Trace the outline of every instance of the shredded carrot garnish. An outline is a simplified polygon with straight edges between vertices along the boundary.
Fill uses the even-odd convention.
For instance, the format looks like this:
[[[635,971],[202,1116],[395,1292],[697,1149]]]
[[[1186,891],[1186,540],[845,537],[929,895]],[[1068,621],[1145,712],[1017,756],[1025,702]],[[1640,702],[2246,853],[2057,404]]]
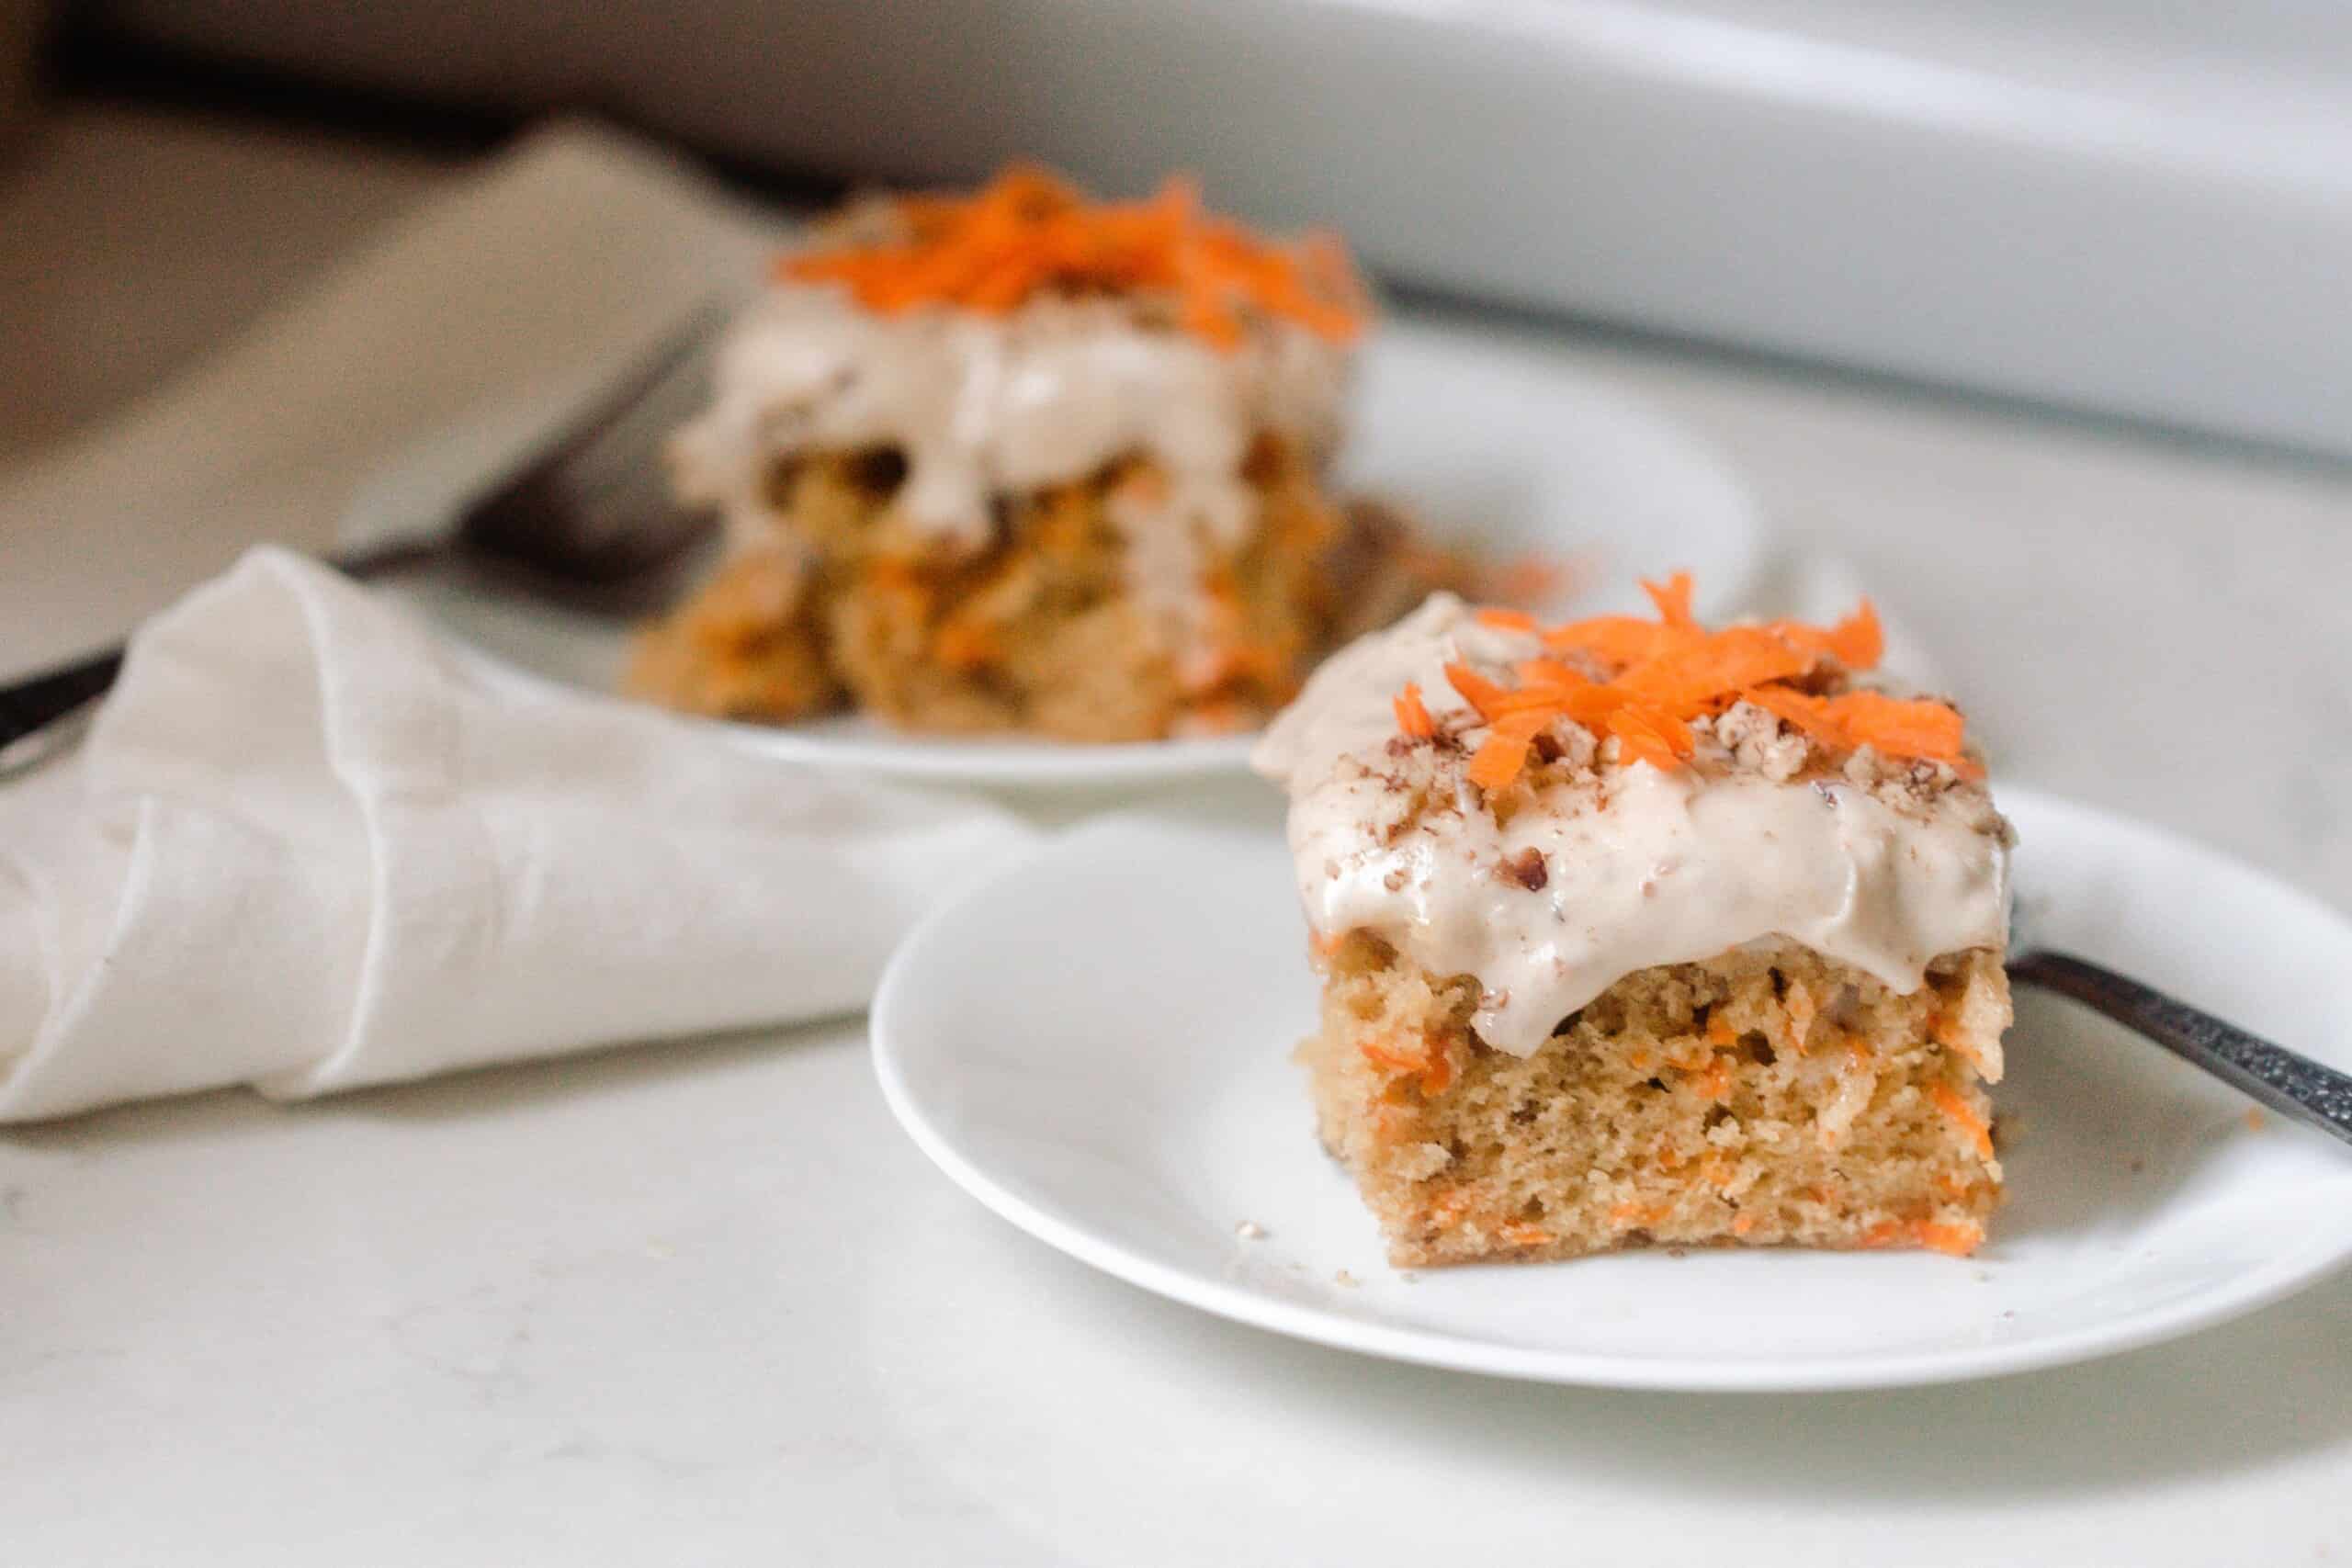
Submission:
[[[1826,627],[1789,621],[1709,630],[1695,621],[1690,574],[1678,571],[1664,582],[1643,581],[1658,617],[1606,616],[1543,628],[1524,611],[1488,607],[1476,613],[1487,627],[1535,633],[1548,657],[1520,660],[1512,668],[1516,688],[1460,661],[1444,666],[1446,677],[1490,731],[1474,753],[1468,777],[1489,792],[1506,789],[1523,773],[1533,740],[1555,721],[1571,722],[1616,743],[1619,761],[1674,772],[1697,750],[1690,725],[1745,701],[1762,708],[1838,756],[1868,748],[1890,759],[1944,764],[1964,778],[1982,777],[1983,768],[1966,751],[1963,716],[1945,703],[1858,690],[1826,696],[1804,686],[1826,664],[1832,672],[1870,671],[1883,654],[1883,631],[1868,599],[1847,619]],[[1400,700],[1399,728],[1417,734]]]
[[[781,258],[776,271],[796,282],[842,284],[863,308],[886,315],[939,303],[986,314],[1005,314],[1038,294],[1149,293],[1170,298],[1182,327],[1222,350],[1238,345],[1247,317],[1284,318],[1336,342],[1360,333],[1367,311],[1364,292],[1337,236],[1321,231],[1287,244],[1262,238],[1234,220],[1204,211],[1195,181],[1171,176],[1148,200],[1099,204],[1043,169],[1015,164],[970,196],[914,196],[893,201],[898,231],[886,239],[819,246]]]
[[[1647,1206],[1629,1201],[1617,1203],[1610,1210],[1609,1218],[1612,1226],[1620,1229],[1657,1224],[1667,1216],[1668,1210],[1663,1207]]]
[[[1503,703],[1510,694],[1506,688],[1478,673],[1465,665],[1452,662],[1443,668],[1449,682],[1460,695],[1478,711],[1482,717],[1491,721],[1504,711]]]
[[[1868,1248],[1879,1248],[1890,1246],[1903,1235],[1903,1227],[1892,1220],[1878,1222],[1863,1233],[1860,1239],[1860,1246]]]
[[[1488,606],[1476,611],[1476,619],[1483,625],[1502,629],[1530,631],[1536,629],[1536,623],[1532,614],[1523,610]]]
[[[1737,1037],[1726,1019],[1719,1014],[1710,1016],[1706,1037],[1711,1043],[1722,1046],[1729,1046],[1735,1044]]]
[[[1393,701],[1400,731],[1414,739],[1424,739],[1433,738],[1436,733],[1435,725],[1424,703],[1418,683],[1408,682]]]
[[[1884,645],[1882,626],[1871,601],[1866,596],[1860,601],[1855,615],[1832,628],[1826,642],[1826,649],[1850,669],[1866,670],[1876,667],[1883,657]]]
[[[1753,1213],[1741,1213],[1733,1219],[1731,1228],[1734,1235],[1744,1236],[1753,1230],[1757,1222]]]
[[[1871,601],[1865,596],[1854,615],[1827,629],[1789,620],[1771,622],[1767,629],[1796,647],[1830,654],[1851,670],[1868,670],[1877,666],[1883,654],[1883,628]]]
[[[1336,954],[1346,940],[1347,932],[1340,931],[1311,931],[1309,938],[1310,946],[1317,955],[1329,957]]]
[[[1608,732],[1619,741],[1623,755],[1634,761],[1646,761],[1661,772],[1673,772],[1695,749],[1695,742],[1680,719],[1629,705],[1611,714],[1606,722]],[[1520,751],[1512,773],[1524,764],[1524,747]]]
[[[1960,1093],[1949,1084],[1939,1082],[1931,1087],[1930,1095],[1939,1111],[1968,1132],[1979,1155],[1990,1158],[1994,1153],[1989,1126]]]
[[[1471,781],[1490,791],[1498,791],[1510,784],[1523,766],[1526,750],[1534,736],[1548,726],[1551,716],[1539,711],[1521,711],[1505,714],[1492,722],[1488,736],[1473,756],[1465,773]]]
[[[1672,626],[1695,626],[1691,609],[1693,581],[1689,571],[1677,571],[1663,584],[1642,581],[1641,586],[1658,610],[1662,621]]]
[[[1548,1244],[1555,1239],[1553,1233],[1540,1226],[1528,1224],[1516,1224],[1504,1228],[1502,1235],[1513,1247],[1532,1247]]]
[[[1859,691],[1833,697],[1815,696],[1782,687],[1758,686],[1740,695],[1804,731],[1833,751],[1852,751],[1868,745],[1887,756],[1944,762],[1966,778],[1982,776],[1982,767],[1963,753],[1964,722],[1957,711],[1935,700],[1894,698],[1877,692]]]

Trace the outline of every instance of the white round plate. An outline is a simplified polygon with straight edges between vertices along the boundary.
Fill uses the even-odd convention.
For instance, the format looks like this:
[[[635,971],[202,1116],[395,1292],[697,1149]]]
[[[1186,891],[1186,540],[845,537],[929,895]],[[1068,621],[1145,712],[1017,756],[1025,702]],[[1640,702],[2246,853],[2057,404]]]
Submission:
[[[1291,1044],[1311,1028],[1317,999],[1282,836],[1272,824],[1202,816],[1106,818],[1075,831],[926,922],[894,958],[871,1014],[876,1069],[892,1111],[928,1156],[986,1206],[1046,1242],[1115,1276],[1215,1314],[1317,1342],[1401,1360],[1560,1383],[1712,1391],[1859,1388],[1954,1381],[2056,1365],[2148,1344],[2245,1313],[2315,1280],[2352,1255],[2352,1153],[2277,1118],[2251,1125],[2245,1101],[2165,1053],[2081,1010],[2022,990],[1998,1104],[2017,1131],[2003,1157],[2011,1195],[1977,1257],[1702,1249],[1399,1273],[1345,1175],[1319,1148]],[[2136,974],[2340,1067],[2352,1066],[2351,925],[2307,897],[2196,844],[2086,808],[2013,790],[2004,803],[2022,834],[2018,883],[2040,939]]]
[[[1747,606],[1762,569],[1762,532],[1756,504],[1721,460],[1675,423],[1626,395],[1544,356],[1454,328],[1391,322],[1366,353],[1340,483],[1345,490],[1375,491],[1408,503],[1439,539],[1478,543],[1505,555],[1534,549],[1572,558],[1595,589],[1550,607],[1557,614],[1593,614],[1634,607],[1634,579],[1686,567],[1696,573],[1700,613],[1719,617]],[[750,750],[779,760],[856,768],[873,773],[1007,784],[1072,785],[1240,771],[1250,737],[1102,745],[908,736],[860,717],[840,717],[782,728],[701,721]],[[522,676],[605,694],[615,689],[626,652],[626,624],[500,592],[473,581],[444,576],[410,581],[401,592],[448,629]],[[448,513],[476,484],[505,433],[546,424],[519,418],[498,422],[500,440],[469,430],[418,453],[368,488],[345,528],[345,537],[390,537]]]

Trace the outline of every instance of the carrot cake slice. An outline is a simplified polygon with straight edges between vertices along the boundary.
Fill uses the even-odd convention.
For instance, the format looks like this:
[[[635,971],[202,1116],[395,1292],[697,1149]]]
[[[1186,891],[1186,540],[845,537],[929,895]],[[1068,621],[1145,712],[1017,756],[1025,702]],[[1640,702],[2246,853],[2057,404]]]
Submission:
[[[1312,662],[1354,632],[1404,613],[1452,569],[1379,508],[1340,509],[1323,486],[1368,305],[1342,249],[1329,234],[1276,242],[1202,209],[1192,184],[1179,178],[1138,204],[1097,204],[1046,173],[1016,167],[973,195],[869,199],[852,204],[778,264],[773,284],[722,344],[711,406],[672,444],[677,491],[724,514],[729,554],[712,581],[640,638],[627,684],[650,700],[718,716],[782,721],[847,706],[922,731],[1016,731],[1099,742],[1255,727],[1292,695]]]
[[[1691,617],[1688,576],[1649,588],[1658,614],[1544,626],[1516,612],[1473,609],[1448,593],[1330,660],[1259,744],[1256,766],[1290,791],[1289,837],[1323,986],[1321,1029],[1301,1045],[1324,1144],[1351,1168],[1399,1265],[1555,1258],[1648,1243],[1974,1249],[2002,1193],[1985,1084],[1998,1080],[2010,1006],[2004,968],[2009,828],[1995,808],[1954,706],[1860,684],[1882,651],[1870,604],[1834,627],[1780,622],[1707,629]]]

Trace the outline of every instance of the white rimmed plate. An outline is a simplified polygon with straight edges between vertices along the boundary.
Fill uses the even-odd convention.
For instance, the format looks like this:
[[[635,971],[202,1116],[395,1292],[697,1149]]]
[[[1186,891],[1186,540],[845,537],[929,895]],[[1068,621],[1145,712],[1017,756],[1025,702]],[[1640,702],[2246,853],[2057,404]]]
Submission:
[[[1688,567],[1697,574],[1701,613],[1718,617],[1747,606],[1762,568],[1762,532],[1755,502],[1721,460],[1677,424],[1632,398],[1544,355],[1458,329],[1398,321],[1385,326],[1366,355],[1342,476],[1344,488],[1374,491],[1407,502],[1442,540],[1478,543],[1501,554],[1536,550],[1574,558],[1594,591],[1551,607],[1564,615],[1634,607],[1634,578]],[[888,773],[1006,784],[1073,785],[1237,771],[1245,766],[1249,737],[1086,746],[1039,741],[906,736],[862,718],[843,717],[781,728],[696,721],[763,756]],[[610,693],[626,657],[627,624],[501,592],[473,580],[450,577],[411,581],[402,590],[430,615],[521,679]],[[416,454],[368,489],[345,532],[355,537],[385,537],[452,511],[481,476],[492,437],[472,430]],[[543,426],[519,419],[500,423],[501,431]]]
[[[892,962],[872,1012],[876,1064],[889,1105],[917,1143],[952,1178],[1005,1219],[1085,1262],[1176,1300],[1268,1329],[1376,1356],[1530,1380],[1626,1387],[1722,1391],[1893,1387],[2023,1371],[2144,1346],[2254,1309],[2315,1280],[2352,1257],[2352,1156],[2278,1120],[2250,1125],[2245,1101],[2152,1045],[2052,998],[2022,992],[1999,1104],[2018,1132],[2003,1157],[2011,1196],[1978,1256],[1697,1250],[1401,1274],[1386,1265],[1373,1223],[1317,1141],[1290,1045],[1311,1027],[1316,997],[1281,833],[1268,817],[1195,815],[1129,815],[1081,828],[925,923]],[[2340,1067],[2352,1066],[2352,1021],[2340,990],[2352,967],[2352,926],[2315,902],[2213,852],[2094,809],[2012,790],[2004,803],[2021,832],[2018,883],[2040,939],[2137,974]]]

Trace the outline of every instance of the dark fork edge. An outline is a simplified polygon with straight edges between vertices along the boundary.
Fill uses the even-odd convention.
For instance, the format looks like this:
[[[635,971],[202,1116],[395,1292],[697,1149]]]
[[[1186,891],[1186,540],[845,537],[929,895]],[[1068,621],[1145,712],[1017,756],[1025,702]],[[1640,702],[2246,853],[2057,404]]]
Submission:
[[[125,657],[122,645],[43,671],[0,689],[0,779],[23,771],[62,749],[78,734],[79,727],[67,721],[107,691],[118,677]]]
[[[470,502],[458,523],[458,537],[472,549],[571,584],[616,584],[672,563],[708,530],[716,519],[705,510],[682,508],[669,499],[667,467],[658,459],[662,444],[706,400],[712,351],[730,310],[722,301],[706,302],[618,379],[543,450]]]
[[[541,587],[611,591],[665,570],[710,531],[711,517],[670,503],[657,447],[704,391],[709,352],[729,312],[723,303],[707,300],[560,434],[468,505],[447,535],[390,542],[334,558],[335,569],[363,581],[449,558],[457,546],[521,570],[520,581]],[[64,750],[82,730],[72,719],[111,688],[123,665],[126,644],[119,642],[0,685],[0,782]]]
[[[2035,948],[2012,955],[2006,964],[2012,982],[2040,987],[2079,1001],[2217,1077],[2277,1112],[2352,1145],[2352,1078],[2295,1052],[2261,1038],[2129,977],[2077,957]]]

